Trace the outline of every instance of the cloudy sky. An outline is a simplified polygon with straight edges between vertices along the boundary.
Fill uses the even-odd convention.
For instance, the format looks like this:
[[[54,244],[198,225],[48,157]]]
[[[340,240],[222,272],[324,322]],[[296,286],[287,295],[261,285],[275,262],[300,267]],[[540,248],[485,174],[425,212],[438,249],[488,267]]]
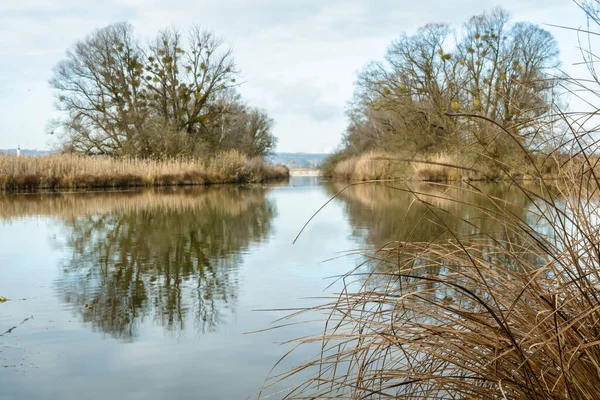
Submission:
[[[48,148],[50,137],[45,132],[47,121],[56,115],[53,109],[53,95],[48,85],[53,66],[64,56],[65,50],[94,29],[119,21],[131,22],[141,38],[148,38],[162,28],[170,26],[184,28],[194,23],[214,31],[232,46],[244,81],[241,91],[247,101],[266,110],[275,121],[274,133],[279,137],[278,151],[326,152],[336,148],[346,123],[344,112],[346,103],[351,97],[356,73],[370,60],[382,58],[388,44],[402,32],[412,32],[419,26],[429,22],[447,22],[458,26],[470,16],[500,4],[511,12],[516,20],[525,20],[540,24],[556,24],[580,27],[586,23],[581,11],[571,0],[508,0],[498,1],[476,0],[294,0],[56,0],[0,0],[0,148]],[[546,26],[558,38],[565,70],[580,58],[576,48],[576,33]]]

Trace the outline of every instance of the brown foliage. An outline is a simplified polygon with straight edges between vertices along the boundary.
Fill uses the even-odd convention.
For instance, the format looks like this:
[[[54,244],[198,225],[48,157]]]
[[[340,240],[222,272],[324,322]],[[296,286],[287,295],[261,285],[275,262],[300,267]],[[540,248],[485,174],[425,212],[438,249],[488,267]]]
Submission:
[[[228,183],[261,182],[270,180],[287,179],[289,172],[286,167],[267,164],[262,158],[249,158],[234,150],[220,153],[206,160],[180,159],[170,159],[159,161],[145,159],[74,155],[70,154],[55,155],[40,157],[20,157],[8,155],[0,155],[0,190],[7,191],[67,188],[98,188],[152,186],[197,185],[216,183]]]

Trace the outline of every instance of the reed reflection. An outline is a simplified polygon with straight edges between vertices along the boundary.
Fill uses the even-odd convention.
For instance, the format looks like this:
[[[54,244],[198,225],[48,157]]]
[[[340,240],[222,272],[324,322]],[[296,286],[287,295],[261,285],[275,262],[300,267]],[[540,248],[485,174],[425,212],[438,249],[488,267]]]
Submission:
[[[490,262],[505,265],[515,265],[515,260],[498,251],[499,247],[521,249],[531,266],[541,262],[529,250],[535,245],[535,241],[509,226],[519,220],[535,225],[535,207],[531,197],[526,196],[517,188],[503,184],[489,184],[449,186],[423,183],[417,184],[392,183],[388,185],[380,184],[362,184],[348,187],[339,196],[345,207],[355,237],[372,250],[385,249],[375,253],[369,252],[367,256],[375,262],[368,262],[370,271],[389,271],[389,266],[396,266],[406,259],[411,260],[411,270],[418,271],[425,270],[436,275],[446,263],[441,261],[427,266],[419,265],[419,258],[415,256],[413,248],[420,248],[415,244],[434,242],[443,246],[446,242],[449,246],[458,239],[476,246]],[[332,195],[343,189],[345,184],[335,183],[328,185],[328,192]],[[549,229],[539,226],[539,231],[542,235]],[[537,190],[533,185],[529,188],[533,193]],[[396,248],[393,253],[386,248]],[[511,214],[515,218],[505,218]],[[406,245],[398,245],[399,241]]]
[[[466,186],[449,186],[423,183],[417,184],[391,183],[387,185],[370,183],[352,186],[343,191],[339,197],[343,202],[355,236],[363,239],[367,245],[379,247],[391,241],[417,241],[446,240],[453,238],[451,231],[464,237],[484,235],[499,238],[506,234],[505,223],[507,219],[501,218],[498,209],[504,209],[523,218],[531,218],[531,200],[517,189],[503,184],[494,184],[480,185],[483,193],[477,193],[476,189]],[[332,183],[327,186],[328,192],[332,195],[343,189],[346,185],[339,183]]]

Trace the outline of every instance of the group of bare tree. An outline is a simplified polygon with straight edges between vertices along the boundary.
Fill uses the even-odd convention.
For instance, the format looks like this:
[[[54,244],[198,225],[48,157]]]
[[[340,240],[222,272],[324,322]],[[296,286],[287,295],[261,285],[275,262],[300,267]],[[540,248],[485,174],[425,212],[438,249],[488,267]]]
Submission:
[[[237,91],[238,72],[230,49],[224,49],[223,41],[211,33],[194,26],[186,36],[176,29],[164,30],[148,43],[143,44],[135,38],[132,26],[126,23],[118,23],[96,31],[67,51],[66,58],[56,66],[50,83],[57,93],[57,107],[64,116],[52,123],[52,132],[59,135],[59,140],[64,149],[91,154],[116,155],[133,155],[141,157],[190,156],[205,154],[219,150],[235,148],[250,156],[265,155],[274,147],[275,139],[271,132],[272,121],[265,112],[249,106],[242,101]]]
[[[536,133],[552,124],[551,105],[555,97],[559,81],[556,74],[559,64],[557,43],[550,33],[536,25],[525,22],[512,23],[508,13],[500,8],[471,17],[458,32],[447,24],[429,24],[420,28],[412,35],[404,34],[389,46],[384,61],[371,63],[359,74],[354,97],[348,110],[349,124],[344,139],[342,152],[347,155],[358,154],[370,150],[402,151],[411,154],[458,153],[484,146],[487,154],[494,154],[497,158],[511,153],[511,147],[517,145],[514,139],[499,135],[490,128],[490,124],[467,116],[474,114],[496,121],[526,146],[535,142]]]

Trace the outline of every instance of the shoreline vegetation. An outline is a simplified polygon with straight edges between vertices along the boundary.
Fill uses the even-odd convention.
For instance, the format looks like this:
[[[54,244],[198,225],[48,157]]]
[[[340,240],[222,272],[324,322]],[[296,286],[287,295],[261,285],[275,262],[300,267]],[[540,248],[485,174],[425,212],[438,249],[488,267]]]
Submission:
[[[405,179],[419,181],[456,181],[463,180],[494,181],[516,179],[526,179],[541,171],[546,176],[558,175],[558,164],[549,157],[568,158],[564,146],[565,121],[557,110],[564,109],[567,79],[561,70],[558,45],[553,35],[540,26],[524,21],[514,21],[509,13],[501,8],[494,9],[468,18],[461,28],[435,22],[424,25],[409,35],[405,33],[390,43],[383,58],[369,62],[357,75],[353,97],[347,108],[347,124],[340,147],[323,164],[324,175],[343,180]]]
[[[540,166],[530,167],[513,168],[512,172],[505,174],[490,173],[486,166],[476,159],[463,159],[459,156],[452,156],[445,154],[439,154],[417,158],[402,157],[395,154],[379,151],[369,151],[358,155],[352,156],[338,160],[333,156],[325,162],[321,170],[323,175],[339,181],[355,182],[375,180],[388,180],[430,182],[485,181],[489,182],[533,180],[539,180],[538,174],[542,174],[546,180],[558,179],[559,174],[559,160],[555,157],[539,161]]]
[[[195,25],[184,31],[174,28],[161,29],[150,41],[144,41],[137,37],[131,24],[123,22],[96,29],[67,49],[64,58],[55,65],[49,84],[54,90],[58,117],[48,123],[48,132],[59,155],[35,158],[2,156],[0,160],[0,191],[11,191],[70,188],[74,189],[201,185],[227,183],[254,183],[286,179],[290,174],[286,167],[266,164],[265,158],[274,150],[277,140],[272,131],[273,121],[265,111],[244,101],[239,91],[240,72],[236,65],[233,52],[220,37]]]
[[[578,3],[589,21],[580,45],[588,77],[566,77],[559,72],[555,41],[549,33],[530,23],[511,23],[507,13],[499,9],[470,18],[455,37],[452,26],[429,23],[412,36],[404,35],[391,45],[384,62],[370,64],[359,78],[343,146],[324,163],[324,174],[347,180],[371,180],[401,177],[422,180],[508,180],[528,203],[512,202],[477,184],[430,183],[430,188],[415,185],[386,183],[390,196],[408,204],[405,213],[394,210],[374,220],[395,220],[400,227],[395,235],[381,235],[383,245],[355,251],[365,260],[346,274],[334,278],[343,286],[319,305],[290,311],[286,323],[321,320],[324,329],[291,341],[292,351],[315,349],[305,362],[282,372],[274,371],[258,396],[268,397],[276,384],[295,376],[302,382],[290,384],[286,398],[401,398],[444,399],[448,398],[569,400],[574,399],[597,399],[600,388],[600,257],[598,226],[600,219],[600,149],[595,118],[600,85],[595,47],[600,25],[600,0]],[[561,94],[589,100],[590,109],[568,110]],[[364,196],[370,183],[346,185],[331,198],[344,195],[347,188],[362,187],[353,196]],[[432,223],[432,238],[417,235],[424,222]],[[557,186],[546,177],[562,181]],[[520,182],[531,177],[535,183]],[[486,232],[485,226],[499,227]]]
[[[232,183],[261,183],[270,181],[285,180],[289,178],[289,170],[286,166],[269,164],[261,157],[249,157],[235,150],[221,152],[205,160],[172,158],[163,160],[139,159],[129,157],[119,158],[114,157],[62,154],[37,157],[6,155],[0,155],[0,191],[5,192],[65,189],[120,188],[201,185]]]

